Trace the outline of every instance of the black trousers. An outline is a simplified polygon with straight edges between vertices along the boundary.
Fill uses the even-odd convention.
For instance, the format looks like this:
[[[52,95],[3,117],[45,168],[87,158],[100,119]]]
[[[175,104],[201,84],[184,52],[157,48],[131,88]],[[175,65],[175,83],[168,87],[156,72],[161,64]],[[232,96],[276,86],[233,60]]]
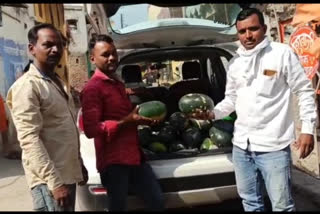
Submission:
[[[102,184],[107,190],[108,197],[109,203],[109,211],[127,211],[127,201],[128,191],[131,190],[138,196],[142,198],[148,210],[153,211],[164,211],[164,201],[162,192],[160,186],[150,165],[144,162],[137,166],[123,165],[119,165],[117,164],[108,166],[107,168],[100,173],[100,176]]]

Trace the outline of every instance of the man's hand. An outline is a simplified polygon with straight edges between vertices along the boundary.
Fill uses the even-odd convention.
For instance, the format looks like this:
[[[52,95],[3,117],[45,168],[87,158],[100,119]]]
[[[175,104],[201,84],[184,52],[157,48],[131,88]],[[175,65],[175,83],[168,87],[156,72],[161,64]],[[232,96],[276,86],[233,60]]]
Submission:
[[[125,88],[126,94],[129,95],[133,95],[134,93],[134,91],[130,88]]]
[[[82,186],[86,184],[88,180],[88,172],[85,166],[82,164],[82,171],[83,177],[83,181],[79,182],[78,185]]]
[[[211,120],[215,118],[215,117],[214,113],[208,110],[206,111],[204,111],[200,109],[196,109],[195,111],[188,115],[189,117],[200,120]]]
[[[299,138],[298,139],[293,145],[297,150],[301,149],[300,150],[299,158],[305,159],[312,151],[314,147],[314,139],[313,135],[309,134],[300,134]]]
[[[160,122],[159,120],[155,120],[150,118],[144,117],[138,114],[139,108],[139,106],[136,106],[134,110],[127,116],[123,119],[124,120],[119,121],[119,126],[134,125],[154,125],[158,124]]]
[[[59,206],[63,207],[68,205],[70,202],[70,198],[69,200],[70,194],[68,187],[65,185],[63,185],[53,190],[52,193],[54,198],[57,202]]]

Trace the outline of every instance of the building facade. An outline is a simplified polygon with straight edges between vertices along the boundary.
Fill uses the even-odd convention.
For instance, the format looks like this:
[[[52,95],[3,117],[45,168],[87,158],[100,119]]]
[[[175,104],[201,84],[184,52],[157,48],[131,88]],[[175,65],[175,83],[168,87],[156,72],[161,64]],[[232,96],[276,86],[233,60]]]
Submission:
[[[22,72],[25,66],[28,62],[28,56],[27,43],[28,45],[27,33],[32,26],[34,26],[34,9],[32,4],[17,4],[16,6],[6,5],[1,4],[0,7],[0,74],[0,92],[1,96],[5,98],[9,88],[13,84],[16,79],[22,75]]]
[[[75,100],[77,107],[80,107],[80,104],[78,96],[85,84],[88,80],[88,44],[88,35],[86,17],[85,11],[84,4],[64,4],[65,21],[67,25],[67,29],[69,37],[68,55],[67,64],[68,68],[71,91],[74,95]]]

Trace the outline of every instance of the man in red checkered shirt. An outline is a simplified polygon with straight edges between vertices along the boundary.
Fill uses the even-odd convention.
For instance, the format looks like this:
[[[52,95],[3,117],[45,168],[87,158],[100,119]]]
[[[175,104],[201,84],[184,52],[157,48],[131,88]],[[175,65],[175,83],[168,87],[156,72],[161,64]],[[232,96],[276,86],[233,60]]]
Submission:
[[[106,35],[98,35],[90,40],[89,46],[91,62],[96,65],[95,73],[86,85],[81,93],[81,99],[83,119],[83,126],[85,134],[88,138],[94,138],[97,163],[97,169],[100,174],[102,184],[108,191],[109,211],[122,211],[127,210],[127,199],[128,189],[131,184],[137,195],[141,197],[145,202],[147,208],[151,210],[164,210],[164,205],[162,192],[154,173],[151,168],[145,161],[144,155],[139,145],[137,131],[137,125],[153,125],[158,123],[159,121],[143,117],[138,114],[138,107],[134,108],[127,95],[124,84],[119,80],[115,73],[118,63],[118,58],[117,51],[112,39]]]

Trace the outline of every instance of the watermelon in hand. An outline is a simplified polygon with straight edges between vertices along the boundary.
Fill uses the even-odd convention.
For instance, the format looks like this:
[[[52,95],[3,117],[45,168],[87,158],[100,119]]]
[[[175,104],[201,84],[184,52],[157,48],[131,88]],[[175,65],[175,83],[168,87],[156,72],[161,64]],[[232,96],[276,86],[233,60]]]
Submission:
[[[189,93],[191,94],[187,94],[180,98],[179,103],[178,103],[180,111],[186,114],[189,114],[195,111],[195,109],[200,109],[204,111],[208,110],[211,111],[212,111],[214,107],[214,103],[212,99],[208,96],[204,94],[196,93]]]
[[[145,117],[157,120],[162,120],[166,117],[167,111],[166,106],[163,102],[159,101],[147,101],[149,102],[145,102],[139,105],[140,108],[139,109],[138,114]]]

